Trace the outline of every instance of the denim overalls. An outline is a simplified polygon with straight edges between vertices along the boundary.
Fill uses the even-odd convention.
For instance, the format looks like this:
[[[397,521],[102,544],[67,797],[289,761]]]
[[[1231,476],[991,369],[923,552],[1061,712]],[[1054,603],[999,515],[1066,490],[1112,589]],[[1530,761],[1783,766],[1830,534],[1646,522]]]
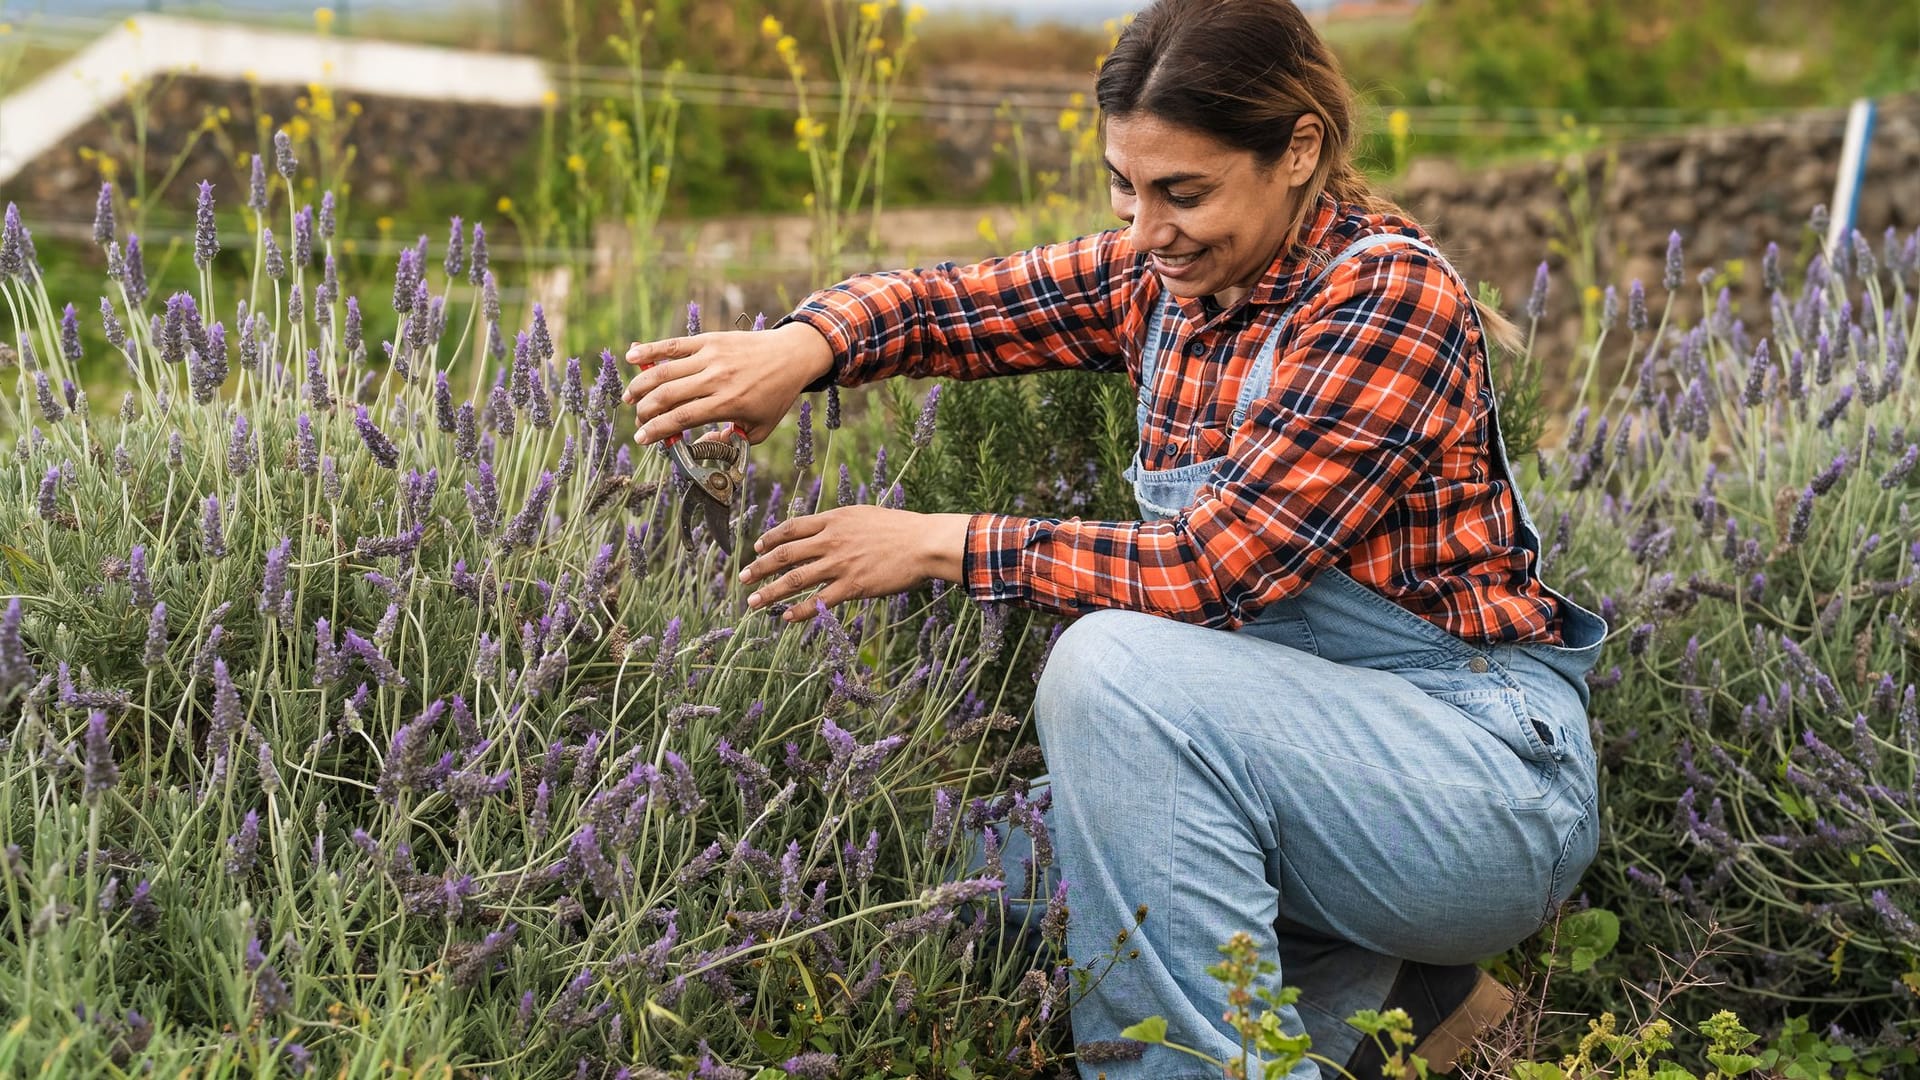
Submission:
[[[1240,1039],[1222,1021],[1226,988],[1205,973],[1232,932],[1249,931],[1279,968],[1278,983],[1302,988],[1301,1002],[1280,1012],[1285,1030],[1313,1034],[1315,1053],[1343,1063],[1360,1036],[1343,1019],[1382,1003],[1403,959],[1462,964],[1508,948],[1535,930],[1570,893],[1597,848],[1596,784],[1584,682],[1607,628],[1600,618],[1550,590],[1562,613],[1565,646],[1470,644],[1331,568],[1233,633],[1123,610],[1097,610],[1071,623],[1053,647],[1035,700],[1036,726],[1050,772],[1034,784],[1052,791],[1047,818],[1056,858],[1033,902],[1009,904],[1009,918],[1036,926],[1055,881],[1068,881],[1068,954],[1081,966],[1102,960],[1143,902],[1150,915],[1121,950],[1140,953],[1114,966],[1072,1010],[1076,1042],[1105,1040],[1150,1014],[1167,1018],[1169,1041],[1236,1058]],[[1302,290],[1263,345],[1231,415],[1235,427],[1270,384],[1274,356],[1292,318],[1340,262],[1380,245],[1430,246],[1407,236],[1380,234],[1354,241]],[[1137,452],[1128,472],[1144,519],[1166,518],[1192,502],[1218,462],[1151,471]],[[1155,1047],[1138,1060],[1080,1065],[1083,1078],[1214,1076],[1196,1059]],[[1138,422],[1149,423],[1148,396],[1173,303],[1164,298],[1150,321],[1142,356]],[[1540,538],[1520,498],[1493,413],[1494,474],[1513,489],[1521,545],[1538,555]],[[1012,896],[1028,846],[1016,833],[1003,856]],[[1320,1076],[1310,1059],[1291,1075],[1297,1080]]]

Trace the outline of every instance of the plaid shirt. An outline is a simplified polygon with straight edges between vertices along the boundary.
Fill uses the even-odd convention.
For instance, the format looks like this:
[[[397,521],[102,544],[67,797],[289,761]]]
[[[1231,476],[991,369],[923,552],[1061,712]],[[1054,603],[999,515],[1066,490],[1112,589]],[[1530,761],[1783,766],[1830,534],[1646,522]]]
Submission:
[[[1560,617],[1520,539],[1513,490],[1494,468],[1486,359],[1462,282],[1444,267],[1410,247],[1377,249],[1344,262],[1297,312],[1274,357],[1272,384],[1237,428],[1228,428],[1235,399],[1259,348],[1295,295],[1333,255],[1359,236],[1388,230],[1426,237],[1403,217],[1367,214],[1323,196],[1305,231],[1306,258],[1283,254],[1241,301],[1223,310],[1198,299],[1177,298],[1178,316],[1168,320],[1140,453],[1147,467],[1159,471],[1218,457],[1219,467],[1191,504],[1167,520],[1107,522],[977,513],[969,523],[963,582],[972,595],[1065,614],[1112,606],[1213,627],[1236,628],[1331,566],[1468,642],[1559,643]],[[1145,326],[1163,292],[1145,257],[1130,249],[1124,230],[1113,230],[972,265],[862,275],[813,295],[791,315],[825,334],[836,357],[832,381],[851,386],[895,375],[971,379],[1065,367],[1128,372],[1138,386]]]

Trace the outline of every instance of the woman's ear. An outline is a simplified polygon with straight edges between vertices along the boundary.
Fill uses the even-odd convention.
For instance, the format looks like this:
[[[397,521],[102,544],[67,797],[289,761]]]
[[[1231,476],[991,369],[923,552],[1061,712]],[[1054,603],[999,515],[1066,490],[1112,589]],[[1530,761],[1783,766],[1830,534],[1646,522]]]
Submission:
[[[1288,175],[1287,180],[1289,187],[1297,187],[1306,184],[1316,170],[1322,149],[1323,126],[1319,116],[1310,112],[1301,115],[1295,122],[1289,149]]]

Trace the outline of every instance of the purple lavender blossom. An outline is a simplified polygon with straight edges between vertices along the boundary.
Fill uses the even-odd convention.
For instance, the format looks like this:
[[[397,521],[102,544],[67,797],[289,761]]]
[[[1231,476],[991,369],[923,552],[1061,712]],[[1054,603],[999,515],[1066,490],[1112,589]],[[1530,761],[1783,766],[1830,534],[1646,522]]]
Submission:
[[[35,677],[35,667],[27,654],[22,633],[22,609],[18,596],[10,598],[4,617],[0,615],[0,691],[31,683]]]
[[[1813,504],[1816,496],[1814,489],[1810,484],[1800,496],[1790,521],[1785,541],[1788,545],[1798,544],[1804,540],[1810,528]]]
[[[1531,292],[1525,306],[1525,311],[1529,319],[1537,321],[1545,316],[1549,291],[1550,278],[1548,262],[1542,261],[1537,267]]]
[[[370,418],[364,404],[356,407],[355,426],[375,463],[387,469],[397,468],[399,457],[397,448]]]
[[[543,305],[537,302],[532,305],[532,317],[531,328],[528,338],[532,353],[533,367],[542,368],[555,357],[555,349],[544,313]]]
[[[393,307],[398,314],[405,315],[412,310],[416,292],[416,287],[420,280],[422,271],[418,265],[415,248],[402,248],[398,254],[392,298]]]
[[[103,182],[98,195],[96,205],[96,213],[93,225],[93,239],[95,244],[104,248],[114,240],[115,232],[115,218],[113,204],[113,191],[111,182]]]
[[[1666,253],[1663,283],[1670,292],[1677,289],[1684,281],[1684,260],[1681,234],[1676,230],[1670,233]]]
[[[128,580],[134,606],[149,608],[155,603],[148,569],[147,551],[144,545],[135,544],[129,555],[128,568]]]
[[[258,216],[264,215],[269,206],[266,173],[262,157],[257,153],[251,155],[248,194],[246,206]]]
[[[68,362],[79,362],[83,356],[81,347],[76,309],[73,304],[69,303],[65,305],[61,321],[61,353]]]
[[[290,182],[293,177],[297,163],[290,136],[284,129],[275,133],[274,140],[276,163],[276,170],[283,179]]]
[[[276,281],[284,280],[288,274],[287,264],[271,228],[264,228],[263,232],[264,252],[264,269],[269,278]]]
[[[334,237],[336,229],[336,203],[334,194],[330,190],[323,193],[318,217],[319,231],[322,238],[330,240]]]
[[[167,610],[165,602],[156,602],[153,607],[150,616],[142,657],[143,666],[150,671],[159,668],[164,661],[168,641],[166,629]]]
[[[66,412],[52,391],[46,370],[39,370],[34,372],[35,395],[37,404],[48,423],[59,423],[65,416]]]
[[[345,315],[342,340],[344,353],[349,358],[358,357],[362,352],[363,347],[362,334],[362,317],[356,296],[349,296],[345,303],[346,315]]]
[[[90,712],[85,739],[84,777],[83,790],[90,803],[118,786],[120,773],[114,760],[107,732],[107,720],[104,712],[96,709]]]
[[[267,553],[263,577],[263,583],[257,609],[262,613],[276,610],[287,587],[286,583],[292,542],[290,537],[284,537]]]
[[[239,831],[227,839],[228,854],[225,863],[226,872],[233,877],[244,877],[250,874],[256,865],[260,839],[258,811],[250,810],[244,815]],[[258,949],[257,939],[249,947],[254,950]]]
[[[343,485],[339,475],[334,454],[325,454],[321,460],[319,470],[322,486],[323,495],[329,503],[338,503],[343,495]]]
[[[220,250],[215,221],[211,182],[202,180],[198,188],[193,261],[200,270],[206,270]]]
[[[1891,490],[1904,484],[1915,471],[1916,465],[1920,465],[1920,443],[1909,443],[1904,453],[1878,480],[1879,486],[1885,490]]]
[[[218,496],[208,496],[204,502],[201,533],[202,549],[208,556],[216,559],[225,557],[227,550]]]
[[[688,302],[686,318],[686,330],[687,336],[696,336],[703,332],[700,306],[695,302]]]
[[[781,1066],[788,1076],[803,1080],[836,1080],[840,1074],[839,1059],[835,1053],[808,1051],[789,1058]]]
[[[554,492],[556,481],[552,471],[543,471],[520,513],[513,518],[502,534],[502,546],[509,550],[530,545],[537,539],[546,524],[547,508]]]
[[[143,253],[138,235],[129,233],[125,255],[122,265],[123,274],[121,284],[134,305],[142,305],[149,295],[149,288],[144,267]]]
[[[59,512],[58,487],[61,481],[61,473],[58,466],[49,466],[43,477],[38,493],[37,512],[42,519],[50,522],[55,520]]]
[[[296,266],[305,267],[311,264],[312,251],[314,210],[309,204],[296,213],[293,220],[293,257]]]
[[[454,420],[455,444],[455,453],[459,460],[471,463],[478,457],[478,434],[474,408],[471,402],[463,402],[456,412]]]
[[[29,262],[27,253],[30,242],[16,205],[9,201],[0,230],[0,278],[12,278],[21,276],[26,272]]]
[[[484,227],[477,221],[472,228],[472,255],[468,270],[468,280],[471,285],[480,286],[487,281],[489,274],[489,254]]]
[[[111,303],[107,298],[102,297],[100,303],[104,335],[112,346],[124,350],[127,343],[126,330],[117,318]]]
[[[252,471],[256,463],[256,453],[253,439],[244,414],[236,412],[229,440],[227,467],[230,475],[237,477],[244,476]]]

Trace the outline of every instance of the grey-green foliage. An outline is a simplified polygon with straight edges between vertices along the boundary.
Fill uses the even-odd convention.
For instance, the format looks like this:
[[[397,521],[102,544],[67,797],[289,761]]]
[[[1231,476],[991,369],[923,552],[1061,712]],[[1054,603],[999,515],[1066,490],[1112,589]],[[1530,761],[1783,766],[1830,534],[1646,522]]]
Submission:
[[[1920,716],[1915,715],[1920,487],[1920,378],[1916,378],[1916,238],[1891,237],[1814,259],[1800,288],[1774,291],[1767,311],[1745,311],[1709,294],[1702,324],[1635,338],[1627,377],[1601,410],[1576,420],[1569,448],[1548,455],[1537,507],[1550,541],[1545,575],[1609,618],[1614,630],[1594,678],[1593,735],[1602,772],[1602,848],[1582,887],[1592,902],[1618,912],[1625,937],[1687,962],[1711,923],[1731,930],[1731,942],[1702,969],[1726,984],[1689,1007],[1736,1006],[1748,1021],[1771,1029],[1796,1012],[1890,1044],[1920,1032],[1915,982],[1920,963]],[[1624,950],[1589,976],[1566,976],[1564,1002],[1577,1008],[1617,999],[1616,977],[1652,978],[1653,954]]]
[[[0,551],[8,594],[0,604],[0,990],[10,1012],[0,1060],[52,1062],[48,1076],[133,1072],[385,1074],[399,1068],[541,1077],[693,1066],[703,1039],[715,1061],[761,1069],[808,1050],[837,1054],[846,1070],[875,1069],[965,1032],[983,1060],[1004,1052],[1015,1032],[1059,1038],[1065,998],[1016,999],[1028,959],[987,936],[1000,888],[983,884],[967,901],[932,896],[980,833],[1023,803],[968,804],[1004,792],[1009,766],[984,749],[998,698],[982,681],[979,612],[929,604],[924,594],[853,604],[806,627],[745,611],[743,588],[708,537],[684,546],[670,517],[665,459],[648,449],[631,461],[614,433],[620,373],[611,358],[587,365],[580,388],[538,350],[463,422],[465,391],[493,383],[423,320],[398,337],[392,366],[345,350],[339,296],[326,322],[262,303],[252,343],[208,325],[232,308],[203,275],[194,307],[162,283],[145,305],[110,282],[132,388],[126,405],[82,401],[45,286],[11,224],[0,248],[0,309],[23,363],[0,395],[0,421],[13,436],[0,463]],[[433,268],[425,285],[457,330],[481,306],[476,289]],[[184,360],[165,362],[145,316],[164,308],[159,337],[189,341]],[[293,286],[312,289],[314,267],[294,265]],[[748,534],[766,511],[743,508]]]

